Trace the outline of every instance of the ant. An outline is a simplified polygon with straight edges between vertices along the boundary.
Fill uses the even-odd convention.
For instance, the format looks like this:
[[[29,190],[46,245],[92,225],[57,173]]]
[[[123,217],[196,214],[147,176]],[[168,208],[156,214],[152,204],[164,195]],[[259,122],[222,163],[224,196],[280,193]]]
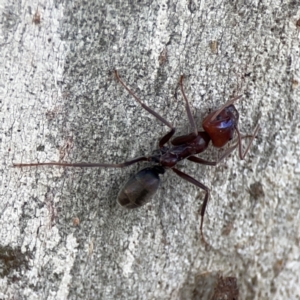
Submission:
[[[240,160],[244,159],[259,129],[257,124],[253,134],[249,136],[241,136],[238,127],[239,114],[233,103],[243,96],[240,95],[233,98],[228,101],[219,108],[206,116],[202,123],[203,131],[198,131],[195,121],[192,115],[189,103],[183,89],[183,75],[181,75],[179,82],[180,88],[185,104],[185,109],[192,129],[191,133],[171,139],[175,133],[175,127],[165,119],[141,101],[125,84],[120,78],[118,73],[115,69],[114,74],[116,79],[135,100],[147,111],[164,124],[170,128],[170,131],[161,138],[158,143],[159,149],[155,150],[150,156],[143,156],[121,163],[116,164],[104,163],[61,163],[57,162],[41,163],[15,163],[14,167],[44,166],[87,167],[120,168],[129,166],[139,162],[145,161],[154,163],[154,166],[145,168],[139,171],[128,180],[119,192],[117,201],[122,206],[129,209],[137,208],[147,203],[156,192],[160,184],[160,175],[164,174],[167,169],[171,170],[180,177],[204,190],[205,194],[201,211],[201,216],[200,231],[202,239],[206,244],[203,232],[203,224],[205,212],[210,192],[209,188],[189,175],[175,168],[176,164],[180,161],[186,159],[193,162],[201,164],[214,166],[227,156],[238,147]],[[211,140],[214,147],[220,148],[233,139],[235,131],[237,134],[237,142],[226,150],[222,156],[216,161],[208,161],[200,158],[195,155],[205,151]],[[243,154],[241,140],[245,137],[251,137],[250,141]],[[166,146],[167,142],[171,142],[171,146]]]

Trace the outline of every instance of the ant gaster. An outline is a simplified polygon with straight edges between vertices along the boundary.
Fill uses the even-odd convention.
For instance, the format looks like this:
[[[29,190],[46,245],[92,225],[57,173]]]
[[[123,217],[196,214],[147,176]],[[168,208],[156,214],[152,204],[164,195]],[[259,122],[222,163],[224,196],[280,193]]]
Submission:
[[[139,162],[145,161],[154,163],[154,166],[142,169],[130,178],[120,191],[118,195],[118,203],[125,208],[131,209],[139,207],[147,203],[156,192],[160,183],[160,175],[165,173],[166,169],[170,169],[180,177],[186,180],[204,190],[205,194],[201,211],[201,217],[200,230],[202,239],[205,243],[203,232],[203,222],[210,191],[205,185],[174,167],[178,162],[184,159],[201,164],[214,166],[238,147],[240,159],[243,159],[247,153],[260,127],[257,125],[248,145],[244,153],[242,153],[242,137],[237,127],[238,123],[239,115],[233,103],[242,96],[237,96],[227,102],[204,118],[202,126],[205,131],[198,131],[186,96],[183,89],[183,75],[180,77],[179,84],[182,93],[189,122],[192,128],[192,132],[172,139],[175,129],[172,124],[142,102],[125,84],[120,78],[117,71],[115,69],[114,74],[117,80],[138,103],[146,110],[160,121],[170,128],[170,131],[161,138],[158,143],[159,149],[153,152],[152,156],[142,156],[119,164],[101,163],[60,163],[56,162],[44,163],[30,163],[26,164],[20,163],[14,164],[14,167],[43,166],[86,167],[121,168],[129,166]],[[205,151],[209,144],[210,139],[215,147],[222,147],[233,138],[235,131],[237,134],[237,142],[232,146],[225,150],[223,155],[216,161],[208,161],[200,158],[195,155]],[[172,146],[165,146],[171,140]]]

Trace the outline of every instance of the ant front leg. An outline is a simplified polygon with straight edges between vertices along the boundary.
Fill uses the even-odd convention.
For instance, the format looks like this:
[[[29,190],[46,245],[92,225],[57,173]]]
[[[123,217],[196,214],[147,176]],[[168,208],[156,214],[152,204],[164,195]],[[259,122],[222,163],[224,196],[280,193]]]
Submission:
[[[228,156],[238,147],[239,147],[239,156],[241,157],[242,150],[241,147],[241,141],[239,140],[246,138],[251,138],[251,139],[241,159],[243,159],[246,155],[257,133],[260,128],[259,125],[257,125],[253,134],[254,135],[249,135],[241,136],[239,132],[238,133],[238,142],[237,142],[232,146],[225,150],[223,154],[215,161],[211,161],[205,160],[196,156],[190,156],[186,159],[199,164],[200,164],[212,166],[215,166]]]
[[[143,108],[160,121],[171,129],[170,132],[169,132],[160,139],[159,144],[159,148],[162,148],[164,144],[166,144],[171,138],[174,134],[175,133],[175,129],[172,124],[165,119],[152,109],[145,104],[133,93],[131,89],[128,88],[125,84],[120,78],[118,74],[117,70],[114,70],[114,74],[117,80],[125,89]]]
[[[235,128],[238,136],[238,140],[239,156],[241,160],[243,160],[248,152],[252,144],[254,139],[257,135],[260,128],[259,124],[257,124],[249,142],[243,154],[242,151],[242,145],[241,141],[243,137],[241,135],[237,127]]]
[[[204,217],[208,200],[209,198],[210,191],[209,188],[204,185],[203,184],[187,174],[182,172],[179,170],[175,168],[172,168],[172,171],[176,173],[177,175],[195,185],[205,191],[205,195],[202,206],[201,211],[201,218],[200,229],[201,237],[203,242],[208,245],[204,237],[203,230],[203,225]]]
[[[200,164],[212,166],[216,166],[218,164],[235,150],[238,145],[238,143],[235,144],[235,145],[227,149],[226,150],[216,161],[211,161],[205,160],[196,156],[190,156],[186,159],[199,164]]]

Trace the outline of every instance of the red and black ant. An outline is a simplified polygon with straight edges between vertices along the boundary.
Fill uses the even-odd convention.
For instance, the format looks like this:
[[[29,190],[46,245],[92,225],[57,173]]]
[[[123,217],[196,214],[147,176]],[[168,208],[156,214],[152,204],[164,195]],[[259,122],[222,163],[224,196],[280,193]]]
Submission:
[[[118,203],[122,206],[131,209],[139,207],[147,203],[156,192],[160,183],[160,175],[165,173],[166,169],[170,169],[177,175],[204,190],[205,194],[201,211],[201,219],[200,230],[203,241],[205,241],[203,233],[203,222],[210,191],[206,186],[192,177],[174,167],[182,159],[187,159],[193,162],[201,164],[214,166],[228,155],[238,146],[240,159],[243,159],[247,153],[259,129],[257,125],[246,149],[242,154],[242,137],[238,129],[238,123],[239,115],[233,103],[243,96],[237,96],[228,101],[218,109],[212,112],[203,119],[202,126],[205,131],[198,131],[186,96],[183,89],[183,75],[180,77],[179,84],[185,103],[185,107],[190,124],[192,128],[192,132],[186,135],[179,136],[171,140],[171,146],[166,146],[175,133],[175,129],[172,124],[142,102],[125,84],[120,78],[117,71],[115,69],[114,74],[117,80],[138,103],[146,110],[160,121],[170,128],[171,130],[160,139],[158,144],[159,149],[154,151],[152,155],[139,157],[119,164],[99,163],[60,163],[56,162],[44,163],[30,163],[26,164],[20,163],[14,164],[14,167],[45,166],[86,167],[123,168],[142,161],[153,162],[155,166],[144,168],[130,178],[120,191],[118,195]],[[221,148],[233,138],[235,131],[237,134],[237,142],[232,146],[225,150],[224,154],[216,161],[212,162],[200,158],[195,155],[205,151],[211,139],[214,146]]]

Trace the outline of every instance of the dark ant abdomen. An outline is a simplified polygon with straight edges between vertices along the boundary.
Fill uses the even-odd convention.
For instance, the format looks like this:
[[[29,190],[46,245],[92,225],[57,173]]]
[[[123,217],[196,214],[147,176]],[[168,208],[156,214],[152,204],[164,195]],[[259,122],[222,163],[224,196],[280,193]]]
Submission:
[[[122,206],[126,208],[131,209],[136,208],[142,206],[151,200],[151,198],[156,192],[159,187],[160,183],[160,179],[159,174],[164,173],[164,168],[157,166],[146,168],[140,171],[132,176],[121,189],[118,195],[118,203]]]

